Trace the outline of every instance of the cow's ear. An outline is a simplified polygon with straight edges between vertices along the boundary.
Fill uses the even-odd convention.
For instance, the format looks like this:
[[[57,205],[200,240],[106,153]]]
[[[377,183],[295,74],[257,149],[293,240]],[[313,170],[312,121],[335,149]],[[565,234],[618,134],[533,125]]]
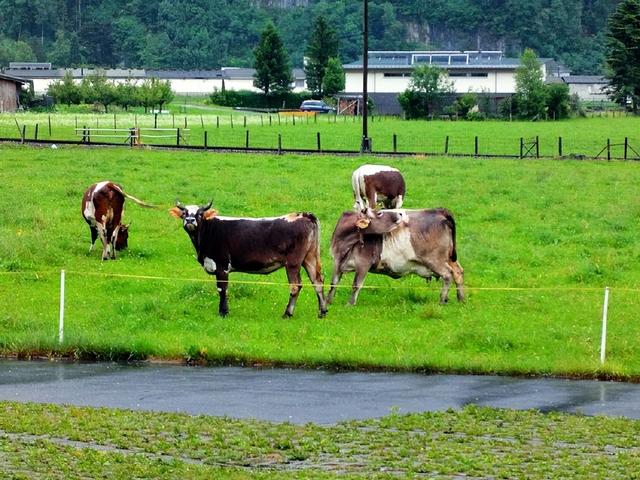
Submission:
[[[215,217],[218,213],[218,211],[214,209],[210,209],[205,212],[204,211],[203,218],[205,220],[209,220]]]
[[[175,217],[176,218],[182,218],[182,214],[183,212],[180,208],[176,207],[174,207],[168,210],[171,216]]]
[[[371,221],[369,218],[359,218],[356,222],[356,227],[360,229],[364,229],[368,227]]]

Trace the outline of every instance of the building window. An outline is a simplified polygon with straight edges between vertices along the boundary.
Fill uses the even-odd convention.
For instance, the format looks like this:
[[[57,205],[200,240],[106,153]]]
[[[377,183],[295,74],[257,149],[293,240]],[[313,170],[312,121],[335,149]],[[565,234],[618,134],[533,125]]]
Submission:
[[[386,77],[410,77],[411,75],[410,73],[396,72],[385,72],[383,76]]]
[[[488,73],[486,72],[473,72],[475,73],[471,73],[471,77],[488,77]]]

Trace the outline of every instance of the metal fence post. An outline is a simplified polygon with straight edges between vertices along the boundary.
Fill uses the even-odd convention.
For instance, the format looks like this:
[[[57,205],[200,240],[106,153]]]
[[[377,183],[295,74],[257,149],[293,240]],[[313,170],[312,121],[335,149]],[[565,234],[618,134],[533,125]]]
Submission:
[[[561,157],[563,156],[563,147],[562,136],[558,137],[558,156]]]
[[[520,137],[520,151],[519,158],[523,158],[524,141],[523,137]]]

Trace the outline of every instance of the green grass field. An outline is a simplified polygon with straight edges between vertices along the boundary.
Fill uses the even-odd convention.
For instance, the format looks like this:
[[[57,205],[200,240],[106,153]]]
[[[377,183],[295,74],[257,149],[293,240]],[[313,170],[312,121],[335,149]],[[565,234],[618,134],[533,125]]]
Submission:
[[[439,282],[428,284],[417,278],[392,279],[370,275],[356,307],[346,307],[351,276],[347,274],[326,319],[318,319],[315,296],[306,279],[293,320],[280,319],[288,297],[284,270],[267,276],[231,275],[229,317],[218,318],[216,286],[195,260],[193,249],[179,222],[166,213],[177,198],[186,203],[203,203],[211,199],[222,215],[270,216],[304,210],[314,212],[320,219],[325,280],[331,278],[330,237],[339,213],[353,206],[349,175],[360,164],[378,159],[319,156],[222,154],[104,148],[36,148],[1,146],[0,219],[0,353],[7,355],[65,355],[81,358],[164,358],[216,363],[288,365],[511,374],[542,374],[639,378],[640,292],[640,198],[637,194],[638,164],[625,162],[410,157],[383,160],[401,169],[407,180],[406,208],[447,207],[453,211],[458,223],[458,254],[465,271],[468,303],[438,305]],[[116,261],[101,262],[98,250],[88,255],[89,231],[80,214],[81,195],[91,183],[105,179],[119,181],[129,193],[163,208],[151,211],[127,202],[125,220],[132,223],[129,249]],[[600,367],[599,356],[603,287],[611,287],[606,365]],[[57,342],[60,269],[66,269],[66,323],[64,344]]]
[[[631,479],[640,476],[638,440],[640,422],[622,419],[499,410],[469,406],[458,412],[451,411],[405,415],[392,414],[380,419],[346,422],[331,426],[278,424],[248,420],[156,413],[0,402],[0,477],[15,479],[119,478],[262,479],[297,478],[420,478],[445,479],[458,478]]]
[[[250,147],[277,148],[279,135],[283,149],[317,149],[317,134],[320,133],[321,150],[359,150],[362,127],[358,117],[320,115],[316,116],[266,115],[207,106],[189,105],[184,112],[159,115],[118,113],[114,114],[34,114],[0,115],[0,138],[19,138],[24,126],[26,139],[34,139],[38,128],[37,139],[52,140],[82,140],[82,134],[75,128],[105,129],[90,131],[92,142],[126,143],[127,131],[114,132],[112,128],[127,129],[140,126],[143,144],[176,145],[176,127],[181,129],[180,145],[204,146],[204,135],[207,131],[207,146],[245,147],[248,133]],[[478,154],[483,155],[503,155],[520,156],[520,137],[529,143],[538,136],[540,156],[559,157],[559,138],[562,137],[562,156],[606,157],[605,147],[610,140],[612,157],[624,158],[624,138],[628,138],[627,158],[640,159],[640,118],[628,117],[600,118],[586,118],[555,122],[517,122],[495,121],[476,122],[456,121],[412,121],[374,116],[368,125],[374,151],[394,151],[393,136],[396,135],[396,148],[398,152],[421,152],[437,154],[447,153],[458,155],[473,155],[475,151],[475,137],[478,136]],[[148,129],[155,126],[169,131],[153,131]],[[200,108],[199,114],[193,114]]]

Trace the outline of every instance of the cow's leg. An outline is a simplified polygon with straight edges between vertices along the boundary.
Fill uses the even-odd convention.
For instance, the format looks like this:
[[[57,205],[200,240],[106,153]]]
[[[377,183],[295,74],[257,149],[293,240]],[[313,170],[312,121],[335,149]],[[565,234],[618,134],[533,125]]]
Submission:
[[[369,191],[366,196],[368,205],[367,204],[367,208],[370,208],[375,210],[377,207],[377,194],[374,189],[374,191]]]
[[[339,283],[341,279],[343,273],[340,267],[341,267],[339,261],[334,261],[333,270],[330,289],[327,298],[327,305],[332,303]]]
[[[121,225],[117,225],[114,229],[110,237],[110,241],[111,259],[116,259],[116,248],[115,248],[119,231]]]
[[[400,209],[402,207],[403,201],[403,196],[401,195],[397,195],[399,196],[395,197],[392,203],[392,208],[396,209]]]
[[[91,240],[91,246],[90,244],[89,252],[91,252],[94,250],[95,246],[96,239],[98,238],[98,232],[96,228],[92,226],[90,226]]]
[[[454,262],[450,262],[449,265],[452,271],[453,279],[456,285],[456,292],[457,300],[461,302],[465,300],[464,290],[463,285],[464,281],[463,280],[463,275],[464,271],[460,264],[456,261]]]
[[[310,252],[305,259],[303,265],[309,278],[312,283],[317,296],[319,307],[319,317],[324,317],[327,312],[327,303],[324,294],[324,279],[322,275],[320,261],[315,252]]]
[[[290,265],[288,264],[284,267],[286,268],[287,276],[290,287],[290,294],[289,301],[285,310],[283,314],[283,318],[287,318],[293,316],[294,311],[296,302],[300,291],[302,287],[301,282],[300,265]]]
[[[220,268],[216,271],[217,289],[219,293],[219,316],[225,317],[229,312],[227,295],[228,283],[228,272],[226,272]]]
[[[102,260],[107,260],[109,257],[108,249],[109,247],[109,242],[107,238],[107,234],[106,230],[103,226],[99,225],[97,225],[97,232],[100,239],[103,245]]]
[[[436,268],[430,268],[435,274],[442,278],[443,282],[443,286],[440,293],[440,303],[445,305],[448,301],[448,295],[450,287],[451,282],[453,278],[453,269],[448,263],[444,263],[443,265]]]
[[[360,289],[361,289],[365,278],[368,271],[368,266],[356,265],[355,272],[354,280],[352,288],[352,293],[351,297],[349,301],[349,305],[354,305],[356,304]]]

